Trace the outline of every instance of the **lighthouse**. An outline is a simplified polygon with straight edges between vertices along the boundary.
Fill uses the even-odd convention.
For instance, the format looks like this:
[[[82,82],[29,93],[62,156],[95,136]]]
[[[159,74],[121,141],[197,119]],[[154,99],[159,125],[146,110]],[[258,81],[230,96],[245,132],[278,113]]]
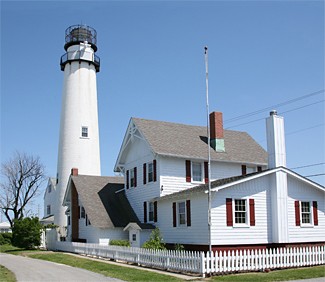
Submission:
[[[64,48],[66,52],[61,58],[60,65],[64,75],[62,95],[62,102],[60,122],[60,130],[58,156],[56,185],[57,199],[54,215],[54,224],[63,227],[67,225],[66,211],[62,204],[70,174],[72,168],[78,168],[78,173],[80,174],[100,176],[101,172],[100,163],[100,155],[97,98],[96,74],[100,69],[100,58],[95,54],[97,50],[97,35],[96,30],[88,26],[82,25],[74,25],[66,29],[65,34],[65,43]]]

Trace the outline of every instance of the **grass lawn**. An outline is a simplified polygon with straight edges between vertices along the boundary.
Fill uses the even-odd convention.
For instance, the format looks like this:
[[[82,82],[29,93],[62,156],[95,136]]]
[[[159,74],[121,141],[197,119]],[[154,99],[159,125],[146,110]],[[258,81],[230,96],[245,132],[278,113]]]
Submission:
[[[0,281],[11,282],[15,282],[16,280],[15,276],[11,271],[4,267],[5,266],[0,265]]]
[[[287,269],[272,271],[268,273],[249,273],[232,275],[216,276],[211,278],[212,281],[252,281],[256,282],[261,281],[282,281],[304,279],[321,277],[325,277],[325,264],[320,266],[309,267],[301,268]]]
[[[128,268],[107,263],[95,261],[89,259],[72,256],[67,254],[59,253],[45,254],[28,254],[29,257],[51,261],[68,265],[75,267],[81,268],[107,276],[120,279],[127,281],[181,281],[183,280],[167,275],[165,275],[149,271],[136,269],[132,268]]]

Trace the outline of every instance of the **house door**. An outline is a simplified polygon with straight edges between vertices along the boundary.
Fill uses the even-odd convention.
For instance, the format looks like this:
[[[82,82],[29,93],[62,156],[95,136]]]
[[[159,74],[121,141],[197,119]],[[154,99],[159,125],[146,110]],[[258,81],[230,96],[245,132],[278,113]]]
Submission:
[[[140,247],[140,232],[137,230],[130,230],[130,241],[131,247]]]

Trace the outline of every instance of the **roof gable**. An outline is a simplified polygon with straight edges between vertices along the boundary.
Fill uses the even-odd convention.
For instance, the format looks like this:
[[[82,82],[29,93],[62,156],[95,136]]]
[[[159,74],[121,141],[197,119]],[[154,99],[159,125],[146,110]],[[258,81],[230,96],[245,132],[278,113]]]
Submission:
[[[123,151],[126,150],[132,137],[132,132],[134,137],[142,138],[146,141],[153,153],[160,155],[203,160],[208,158],[207,147],[207,130],[205,126],[195,126],[168,122],[149,120],[137,118],[131,118],[115,167],[115,171],[119,171],[119,164],[123,163]],[[250,135],[244,132],[228,130],[224,130],[225,152],[218,152],[211,149],[211,160],[214,161],[239,162],[238,163],[267,165],[267,153]]]
[[[103,228],[124,227],[130,222],[139,222],[139,221],[127,199],[124,192],[124,181],[122,177],[107,177],[83,175],[78,175],[76,176],[71,176],[69,182],[67,191],[70,190],[70,185],[74,185],[78,193],[78,195],[83,206],[93,227]],[[67,192],[65,198],[65,203],[68,202]]]

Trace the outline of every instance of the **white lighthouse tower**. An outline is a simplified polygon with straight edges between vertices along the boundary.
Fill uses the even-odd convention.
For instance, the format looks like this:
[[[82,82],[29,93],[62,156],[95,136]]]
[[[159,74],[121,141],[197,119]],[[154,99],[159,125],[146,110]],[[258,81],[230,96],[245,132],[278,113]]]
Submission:
[[[96,75],[100,67],[100,58],[94,54],[97,50],[97,34],[94,28],[83,25],[74,25],[66,29],[65,36],[65,43],[64,48],[66,52],[61,58],[60,65],[64,75],[60,129],[57,171],[57,183],[56,187],[57,197],[56,209],[54,213],[54,223],[61,227],[66,226],[67,224],[65,209],[62,204],[70,173],[72,168],[78,168],[79,174],[94,175],[98,176],[101,174],[100,161],[99,135],[98,122],[97,96]]]

